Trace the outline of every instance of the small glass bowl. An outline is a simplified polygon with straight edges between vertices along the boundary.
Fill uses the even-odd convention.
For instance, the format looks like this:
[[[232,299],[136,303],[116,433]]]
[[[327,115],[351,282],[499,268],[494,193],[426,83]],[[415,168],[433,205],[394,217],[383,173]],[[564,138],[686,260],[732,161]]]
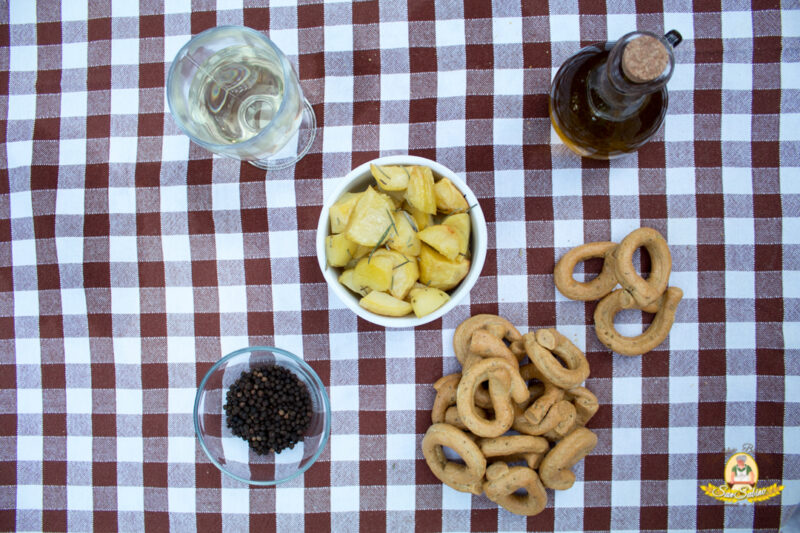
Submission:
[[[329,438],[331,423],[331,410],[328,396],[318,375],[305,361],[284,350],[272,347],[250,347],[235,351],[224,357],[210,368],[200,384],[196,396],[193,413],[195,430],[202,448],[213,464],[225,474],[244,483],[266,486],[279,484],[297,477],[310,468],[323,451]],[[274,364],[288,369],[307,386],[311,399],[313,413],[309,426],[302,438],[292,449],[286,449],[277,454],[260,455],[252,451],[245,440],[233,434],[227,426],[224,406],[228,389],[242,374],[254,368]]]

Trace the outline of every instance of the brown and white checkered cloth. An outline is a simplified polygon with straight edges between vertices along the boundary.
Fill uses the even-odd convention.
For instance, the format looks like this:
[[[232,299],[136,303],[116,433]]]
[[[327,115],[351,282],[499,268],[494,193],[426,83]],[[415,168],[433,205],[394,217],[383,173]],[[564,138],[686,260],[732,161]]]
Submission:
[[[9,1],[0,2],[0,372],[0,530],[248,530],[370,531],[441,530],[775,530],[800,500],[800,4],[762,0],[512,1],[341,1],[309,2],[238,0]],[[571,490],[552,494],[541,516],[513,516],[485,498],[451,491],[432,476],[418,449],[434,396],[431,383],[456,367],[450,339],[457,323],[477,312],[500,313],[523,330],[555,326],[585,347],[593,372],[587,383],[603,404],[590,426],[599,436],[598,448],[575,469],[579,480]],[[315,259],[314,231],[324,197],[351,168],[378,155],[408,152],[437,160],[463,176],[476,193],[488,222],[489,247],[485,269],[468,300],[440,320],[414,330],[387,330],[359,320],[328,292]],[[166,112],[164,85],[169,62],[191,35],[223,23],[263,30],[292,58],[320,125],[311,153],[290,170],[267,173],[191,145]],[[256,344],[276,345],[300,355],[320,373],[333,403],[332,437],[321,459],[303,476],[277,488],[250,488],[220,475],[195,442],[191,414],[196,386],[210,365],[231,350]],[[665,128],[635,155],[608,163],[583,160],[568,151],[551,131],[547,106],[549,82],[557,67],[584,44],[616,39],[633,28],[682,32]],[[611,356],[592,332],[593,304],[566,300],[553,288],[553,263],[570,247],[594,240],[617,240],[643,224],[664,233],[674,256],[672,283],[685,291],[669,341],[642,358]],[[755,504],[727,505],[703,495],[699,484],[721,484],[726,450],[752,445],[763,485],[784,484],[783,496]],[[623,331],[636,332],[644,319],[634,312],[620,316]]]

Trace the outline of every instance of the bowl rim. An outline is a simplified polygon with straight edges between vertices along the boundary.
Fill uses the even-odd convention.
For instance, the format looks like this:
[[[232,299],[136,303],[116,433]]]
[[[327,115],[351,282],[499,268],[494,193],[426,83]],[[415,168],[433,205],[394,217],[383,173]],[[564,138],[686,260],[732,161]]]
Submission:
[[[208,458],[222,473],[236,480],[247,484],[265,486],[277,485],[293,479],[302,474],[313,465],[325,449],[330,436],[332,417],[330,401],[324,385],[316,372],[310,365],[298,356],[280,348],[268,346],[251,346],[236,350],[223,357],[210,367],[201,381],[197,389],[193,410],[193,420],[195,432],[201,447]],[[307,465],[285,478],[267,481],[261,481],[243,478],[229,471],[216,460],[207,447],[198,423],[198,411],[201,395],[211,375],[224,363],[241,354],[255,351],[265,351],[280,354],[287,357],[308,373],[321,392],[324,409],[324,426],[322,440],[318,448]]]
[[[317,263],[327,284],[339,300],[358,316],[374,324],[388,328],[400,328],[421,326],[437,319],[446,314],[462,301],[465,296],[470,293],[483,269],[488,248],[488,230],[482,209],[475,194],[465,181],[452,170],[438,162],[423,157],[410,155],[391,155],[381,157],[365,162],[344,175],[323,204],[317,227],[316,242]],[[370,312],[359,305],[355,296],[347,289],[338,283],[338,277],[331,274],[333,268],[327,265],[325,250],[325,238],[329,233],[329,219],[327,213],[336,200],[351,188],[354,182],[370,173],[370,164],[413,164],[429,166],[434,173],[451,180],[467,199],[471,206],[469,212],[473,227],[473,242],[480,236],[484,244],[481,248],[473,248],[473,260],[467,275],[453,293],[458,293],[457,298],[451,297],[449,301],[433,312],[419,319],[412,314],[401,317],[389,317]]]

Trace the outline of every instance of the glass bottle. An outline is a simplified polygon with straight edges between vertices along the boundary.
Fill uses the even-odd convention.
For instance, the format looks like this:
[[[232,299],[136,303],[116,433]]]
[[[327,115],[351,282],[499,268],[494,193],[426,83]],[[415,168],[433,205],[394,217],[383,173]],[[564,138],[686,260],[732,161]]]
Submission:
[[[674,70],[673,48],[683,40],[678,31],[672,30],[662,37],[649,32],[639,31],[628,33],[617,41],[585,47],[566,61],[557,72],[551,86],[549,105],[550,116],[554,129],[565,144],[581,156],[599,159],[611,159],[636,151],[657,132],[665,117],[668,101],[666,85]]]

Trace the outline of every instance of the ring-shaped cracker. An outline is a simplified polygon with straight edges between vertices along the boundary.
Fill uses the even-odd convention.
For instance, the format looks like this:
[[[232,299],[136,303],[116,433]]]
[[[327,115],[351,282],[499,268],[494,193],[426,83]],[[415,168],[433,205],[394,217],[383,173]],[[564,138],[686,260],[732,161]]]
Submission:
[[[571,400],[576,410],[576,424],[583,426],[592,418],[599,408],[599,403],[597,398],[591,391],[584,387],[577,387],[565,393],[566,400]]]
[[[484,476],[486,467],[486,460],[477,444],[465,433],[456,427],[447,424],[439,423],[430,426],[422,441],[422,451],[426,461],[434,475],[444,483],[456,490],[480,494],[482,480]],[[446,458],[442,446],[448,446],[463,459],[465,464],[456,463]]]
[[[614,325],[614,318],[618,312],[624,309],[634,309],[638,307],[631,294],[625,290],[619,289],[602,299],[597,306],[594,313],[595,331],[599,340],[612,351],[627,356],[634,356],[641,355],[654,349],[666,339],[674,322],[676,309],[683,295],[682,290],[676,287],[669,287],[659,301],[659,307],[652,322],[646,330],[640,335],[633,337],[622,336],[616,329]]]
[[[554,277],[555,285],[562,294],[570,299],[586,301],[599,299],[611,292],[617,283],[612,252],[617,248],[618,243],[603,241],[587,243],[570,250],[557,262],[554,271]],[[604,258],[604,263],[601,272],[593,279],[587,282],[578,282],[573,276],[573,272],[577,264],[593,258]]]
[[[617,280],[624,289],[630,293],[638,307],[642,308],[658,300],[666,289],[670,276],[672,263],[670,251],[666,241],[659,232],[651,228],[642,227],[635,230],[626,236],[613,252],[615,275]],[[651,261],[651,270],[646,280],[639,275],[633,264],[633,254],[639,247],[644,247],[648,251]]]
[[[455,330],[453,340],[453,346],[456,357],[462,365],[467,361],[471,339],[474,332],[479,329],[485,329],[498,338],[504,339],[512,343],[522,337],[517,330],[509,321],[496,315],[488,314],[480,314],[469,318],[462,322]]]
[[[469,351],[471,355],[477,355],[483,358],[492,357],[499,357],[505,359],[514,366],[518,366],[519,360],[502,339],[495,336],[489,331],[485,329],[479,329],[474,331],[471,338]],[[468,361],[472,361],[471,357],[468,357]],[[469,366],[469,362],[463,366]]]
[[[544,486],[535,471],[530,468],[519,466],[508,467],[504,462],[495,462],[487,468],[487,480],[484,484],[484,490],[488,498],[511,512],[520,515],[530,516],[538,514],[546,507],[547,497]],[[518,489],[525,489],[526,494],[516,494]]]
[[[575,476],[571,468],[593,450],[597,443],[597,436],[591,431],[583,427],[578,427],[553,447],[542,460],[539,466],[539,475],[544,486],[557,490],[567,490],[574,484]]]
[[[514,421],[515,411],[515,403],[522,403],[529,399],[529,391],[517,368],[504,359],[498,358],[486,358],[472,365],[463,374],[457,390],[457,403],[459,417],[464,424],[476,435],[483,437],[498,437],[510,429]],[[489,381],[489,392],[495,417],[492,421],[480,415],[475,408],[475,392],[484,381]]]
[[[564,336],[553,329],[537,331],[535,338],[529,337],[525,338],[527,354],[536,368],[542,374],[543,380],[566,390],[576,387],[589,376],[589,367],[588,362],[582,352]],[[538,341],[540,337],[555,338],[556,342],[552,352],[543,346]],[[557,354],[566,364],[566,368],[557,360],[553,353]]]
[[[437,393],[431,412],[432,423],[438,423],[445,422],[445,414],[448,408],[456,404],[456,393],[458,384],[461,378],[461,373],[454,373],[444,376],[435,382],[433,386]]]

